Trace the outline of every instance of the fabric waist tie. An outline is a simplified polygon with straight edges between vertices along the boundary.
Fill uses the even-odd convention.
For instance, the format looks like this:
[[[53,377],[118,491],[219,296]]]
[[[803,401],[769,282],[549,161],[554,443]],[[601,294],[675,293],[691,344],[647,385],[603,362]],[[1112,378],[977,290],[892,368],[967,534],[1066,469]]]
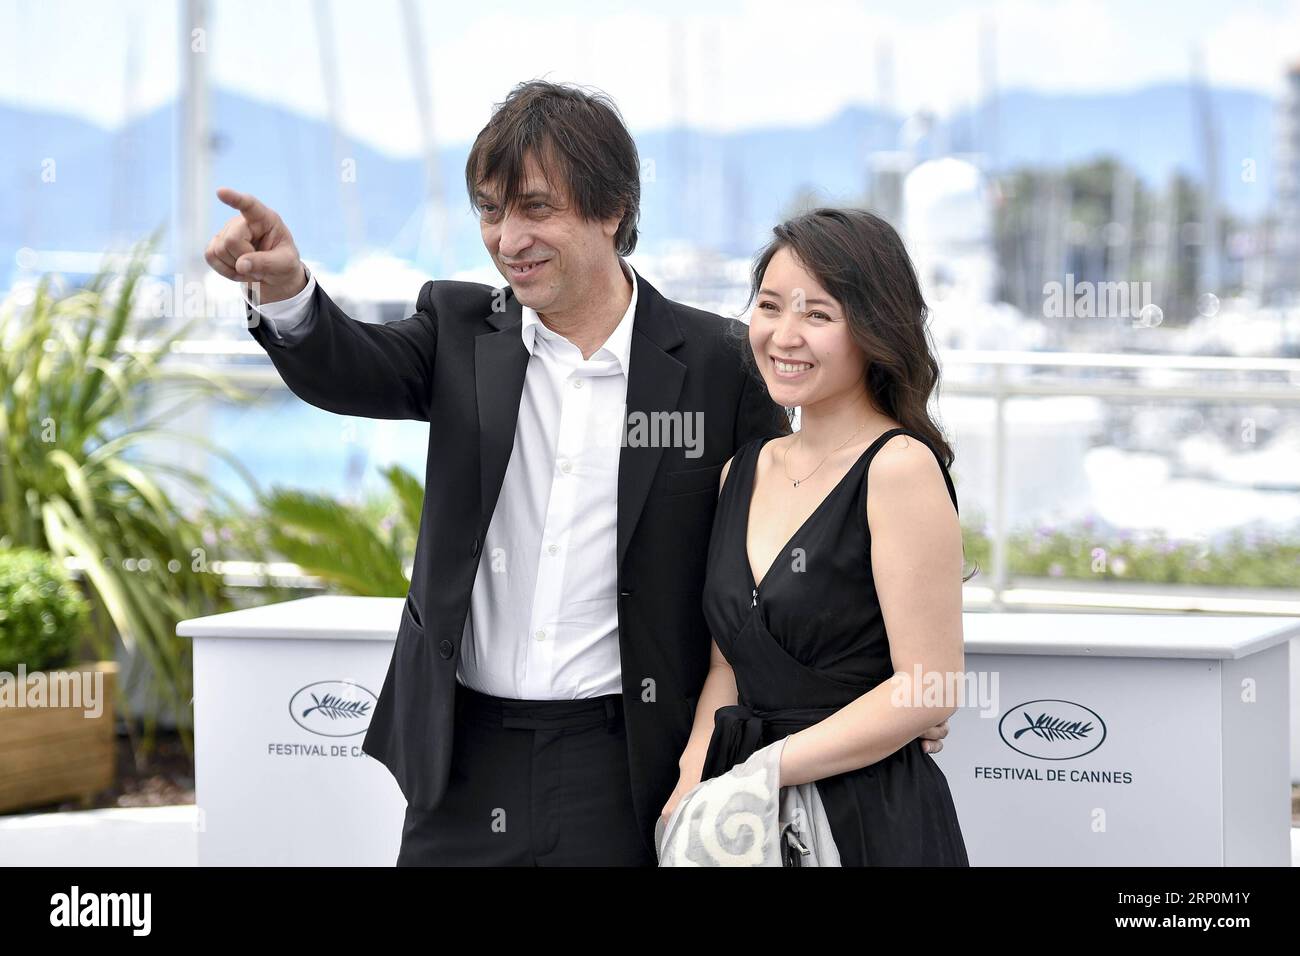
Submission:
[[[714,730],[705,759],[703,775],[705,779],[724,773],[749,757],[764,745],[815,724],[835,713],[840,708],[799,708],[765,711],[739,704],[719,708],[714,715]]]

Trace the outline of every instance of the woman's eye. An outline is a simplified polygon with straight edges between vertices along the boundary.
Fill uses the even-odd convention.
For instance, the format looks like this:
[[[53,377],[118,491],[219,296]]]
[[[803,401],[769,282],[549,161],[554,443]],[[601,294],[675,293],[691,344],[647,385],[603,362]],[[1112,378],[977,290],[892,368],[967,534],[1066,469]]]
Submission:
[[[764,302],[759,305],[759,309],[766,309],[775,310],[776,308],[775,304],[771,302]]]
[[[813,311],[806,314],[809,315],[807,316],[825,320],[829,320],[829,316],[819,311]]]

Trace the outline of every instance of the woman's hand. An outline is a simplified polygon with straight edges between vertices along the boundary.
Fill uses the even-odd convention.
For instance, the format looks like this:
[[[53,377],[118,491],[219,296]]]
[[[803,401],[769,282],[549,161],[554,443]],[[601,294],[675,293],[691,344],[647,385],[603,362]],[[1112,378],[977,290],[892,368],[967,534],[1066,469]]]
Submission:
[[[693,775],[683,772],[679,777],[676,787],[661,811],[661,817],[666,827],[672,814],[683,797],[701,782],[698,774]]]
[[[924,731],[921,735],[923,751],[928,754],[934,754],[940,752],[943,748],[942,739],[947,736],[949,731],[947,718],[938,724]]]

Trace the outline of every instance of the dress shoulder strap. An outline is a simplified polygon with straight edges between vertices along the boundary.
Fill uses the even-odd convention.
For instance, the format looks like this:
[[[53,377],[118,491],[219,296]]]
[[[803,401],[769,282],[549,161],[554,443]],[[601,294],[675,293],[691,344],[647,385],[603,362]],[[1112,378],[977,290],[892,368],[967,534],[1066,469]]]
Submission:
[[[864,453],[868,463],[868,468],[870,462],[889,439],[899,434],[903,434],[920,441],[930,449],[938,462],[955,509],[960,513],[954,485],[948,470],[935,447],[930,440],[911,429],[903,427],[896,427],[888,430],[880,435]]]
[[[753,462],[757,460],[758,454],[763,444],[769,439],[759,436],[736,448],[731,459],[723,489],[723,494],[727,494],[728,490],[738,484],[738,480],[746,484],[752,480],[754,468]],[[740,479],[743,472],[744,478]]]

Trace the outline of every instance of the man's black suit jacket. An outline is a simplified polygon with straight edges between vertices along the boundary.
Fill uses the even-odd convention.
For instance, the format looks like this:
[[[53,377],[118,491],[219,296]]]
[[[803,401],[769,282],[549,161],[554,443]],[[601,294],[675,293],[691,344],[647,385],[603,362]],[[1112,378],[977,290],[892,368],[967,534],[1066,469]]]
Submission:
[[[420,291],[415,315],[383,326],[346,317],[318,285],[313,297],[313,322],[306,337],[290,345],[281,341],[250,311],[249,328],[291,390],[306,402],[337,414],[382,419],[430,421],[423,507],[410,587],[389,666],[362,749],[390,769],[410,806],[435,809],[446,791],[451,758],[457,661],[480,551],[509,462],[528,357],[521,339],[521,306],[510,289],[457,281],[428,281]],[[710,635],[702,610],[702,584],[721,467],[746,441],[790,432],[784,410],[772,402],[761,379],[743,363],[736,340],[744,324],[665,299],[638,273],[638,299],[631,342],[627,414],[661,412],[702,413],[702,455],[687,458],[688,448],[628,442],[620,450],[617,497],[618,623],[631,782],[634,809],[649,849],[659,811],[673,789],[709,661]]]

